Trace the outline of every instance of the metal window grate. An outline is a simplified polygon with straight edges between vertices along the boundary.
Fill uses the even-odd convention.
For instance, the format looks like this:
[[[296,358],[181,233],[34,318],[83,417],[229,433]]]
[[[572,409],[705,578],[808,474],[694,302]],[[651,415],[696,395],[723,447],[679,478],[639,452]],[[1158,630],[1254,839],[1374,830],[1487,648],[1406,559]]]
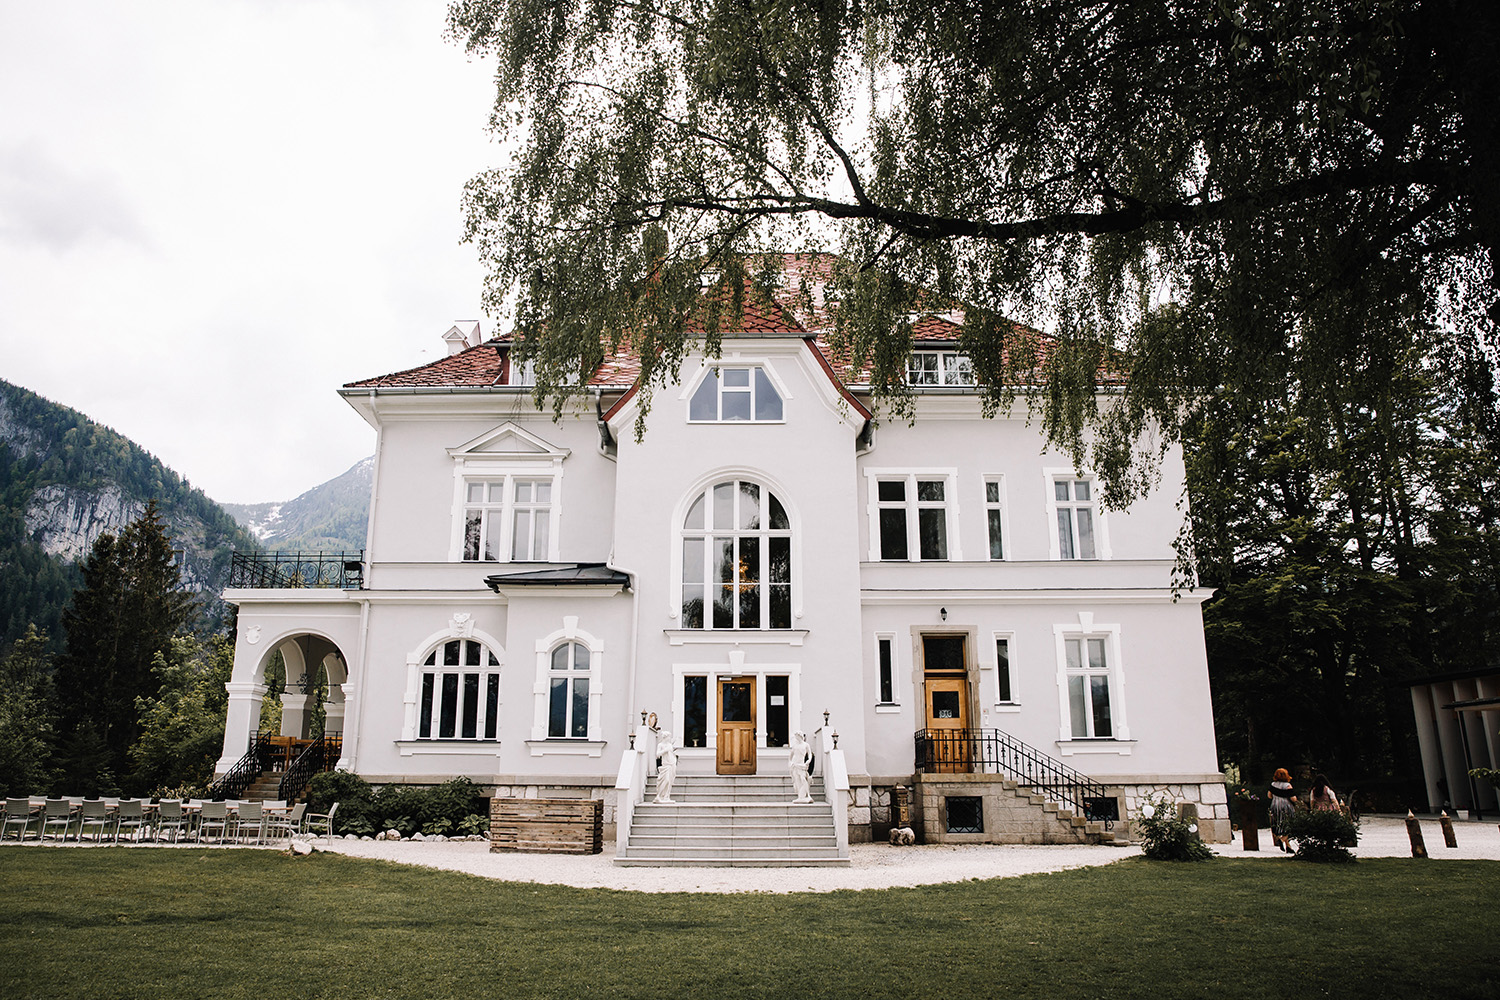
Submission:
[[[945,797],[948,833],[983,833],[983,813],[981,797],[951,797]]]

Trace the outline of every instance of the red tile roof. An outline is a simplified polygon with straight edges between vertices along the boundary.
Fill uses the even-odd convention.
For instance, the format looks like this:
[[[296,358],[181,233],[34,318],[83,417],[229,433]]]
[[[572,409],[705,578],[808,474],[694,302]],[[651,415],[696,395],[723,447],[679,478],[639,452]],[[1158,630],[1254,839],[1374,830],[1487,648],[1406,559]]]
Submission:
[[[850,395],[848,387],[869,388],[870,381],[868,369],[855,370],[845,351],[834,351],[827,338],[833,327],[832,309],[824,296],[838,258],[826,253],[782,254],[781,258],[782,282],[774,294],[747,280],[740,322],[720,330],[726,336],[763,334],[801,337],[810,341],[829,376],[841,392],[864,412],[866,408]],[[345,388],[489,387],[506,384],[509,348],[515,336],[504,335],[420,367],[348,383]],[[588,386],[600,389],[629,389],[632,396],[643,367],[635,347],[627,343],[608,355],[587,380]],[[956,312],[922,314],[912,321],[913,342],[958,344],[963,314]],[[1037,365],[1030,373],[1037,382],[1056,342],[1052,336],[1018,325],[1017,332],[1035,338]],[[1105,366],[1100,373],[1101,382],[1118,382],[1122,378]],[[689,320],[689,332],[703,332],[702,315]]]
[[[492,340],[425,365],[389,374],[347,383],[344,388],[487,386],[498,384],[505,364],[499,349],[505,345],[503,341]]]

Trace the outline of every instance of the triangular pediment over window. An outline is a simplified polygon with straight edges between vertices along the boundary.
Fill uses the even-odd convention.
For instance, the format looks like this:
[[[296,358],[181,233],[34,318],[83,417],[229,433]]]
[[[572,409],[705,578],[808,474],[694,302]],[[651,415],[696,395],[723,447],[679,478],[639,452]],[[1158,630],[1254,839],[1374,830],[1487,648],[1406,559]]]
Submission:
[[[561,461],[570,454],[570,450],[552,444],[512,422],[506,422],[457,447],[448,449],[449,456],[459,460],[476,459],[538,461]]]

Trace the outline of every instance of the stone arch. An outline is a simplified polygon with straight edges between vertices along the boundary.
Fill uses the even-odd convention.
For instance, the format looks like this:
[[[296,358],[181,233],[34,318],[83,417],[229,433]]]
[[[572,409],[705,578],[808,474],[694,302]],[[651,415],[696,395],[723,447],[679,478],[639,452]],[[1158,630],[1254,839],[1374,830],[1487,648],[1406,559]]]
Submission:
[[[218,775],[227,772],[249,748],[251,737],[258,732],[268,686],[265,672],[279,651],[285,668],[286,688],[281,696],[282,714],[279,735],[303,739],[310,737],[317,710],[323,712],[323,734],[330,735],[343,733],[346,686],[349,682],[347,657],[335,638],[318,628],[293,627],[268,637],[255,625],[242,636],[231,681],[226,686],[229,700],[222,755],[215,769]]]

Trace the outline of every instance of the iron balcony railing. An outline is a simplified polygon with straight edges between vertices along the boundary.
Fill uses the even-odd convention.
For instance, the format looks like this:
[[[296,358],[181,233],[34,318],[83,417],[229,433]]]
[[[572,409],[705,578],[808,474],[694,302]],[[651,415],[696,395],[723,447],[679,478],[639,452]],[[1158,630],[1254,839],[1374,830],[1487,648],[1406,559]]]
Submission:
[[[915,733],[915,767],[921,773],[996,773],[1069,808],[1088,819],[1106,822],[1106,829],[1118,816],[1118,801],[1107,796],[1103,785],[1039,750],[999,730],[985,729],[927,730]]]
[[[305,552],[233,553],[229,587],[252,589],[313,588],[362,589],[364,581],[364,551],[354,552]]]
[[[214,800],[235,799],[241,798],[245,792],[270,765],[278,749],[263,739],[263,734],[251,734],[248,751],[227,773],[210,785],[207,797]]]
[[[341,734],[330,734],[310,743],[289,765],[279,785],[277,798],[290,803],[299,800],[316,774],[334,769],[341,755]]]

